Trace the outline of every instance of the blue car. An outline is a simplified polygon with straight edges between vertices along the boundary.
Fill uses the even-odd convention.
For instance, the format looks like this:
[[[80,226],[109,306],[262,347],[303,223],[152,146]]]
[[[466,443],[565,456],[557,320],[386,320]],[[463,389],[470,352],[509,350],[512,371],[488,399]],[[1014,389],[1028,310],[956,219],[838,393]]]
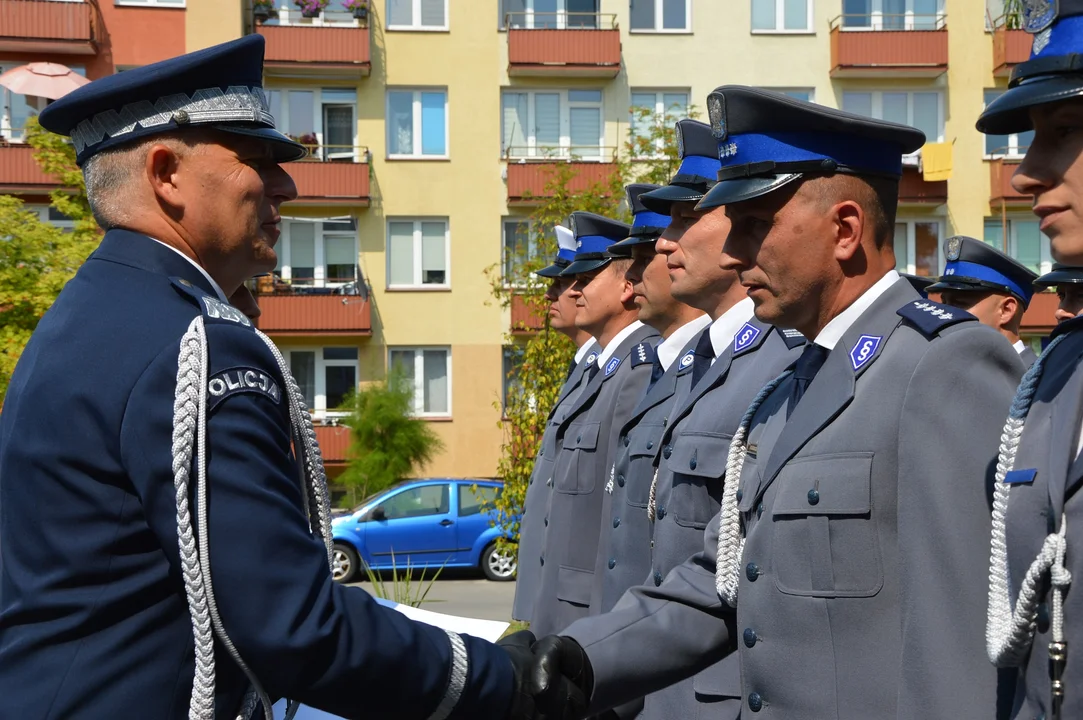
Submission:
[[[374,570],[399,568],[479,567],[489,580],[506,581],[514,578],[516,570],[516,553],[497,551],[496,540],[505,532],[492,524],[496,514],[493,503],[503,490],[502,482],[440,478],[405,481],[371,496],[347,515],[333,519],[333,579],[343,583],[355,581],[364,573],[362,562]]]

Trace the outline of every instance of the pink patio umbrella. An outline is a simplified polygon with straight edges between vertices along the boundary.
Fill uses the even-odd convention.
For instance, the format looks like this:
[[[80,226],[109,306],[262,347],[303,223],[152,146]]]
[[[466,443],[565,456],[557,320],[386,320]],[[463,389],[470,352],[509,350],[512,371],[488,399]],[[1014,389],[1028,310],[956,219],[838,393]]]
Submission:
[[[75,89],[91,81],[73,71],[65,65],[48,62],[35,62],[16,67],[0,75],[0,85],[18,94],[37,96],[55,100],[60,98]]]

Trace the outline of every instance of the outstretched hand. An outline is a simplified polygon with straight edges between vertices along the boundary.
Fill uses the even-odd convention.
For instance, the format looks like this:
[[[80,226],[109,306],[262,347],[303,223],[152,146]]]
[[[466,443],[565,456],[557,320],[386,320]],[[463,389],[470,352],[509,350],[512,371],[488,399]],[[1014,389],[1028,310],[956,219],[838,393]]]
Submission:
[[[508,720],[579,720],[585,716],[593,680],[591,668],[583,650],[573,639],[557,636],[549,636],[537,642],[530,631],[519,631],[497,642],[507,653],[512,663],[515,676],[515,686]]]

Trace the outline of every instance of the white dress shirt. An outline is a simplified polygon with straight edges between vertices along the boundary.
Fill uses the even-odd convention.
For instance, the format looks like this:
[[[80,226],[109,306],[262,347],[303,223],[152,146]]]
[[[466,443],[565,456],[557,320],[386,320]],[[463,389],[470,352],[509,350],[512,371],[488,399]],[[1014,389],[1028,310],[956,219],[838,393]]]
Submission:
[[[174,252],[178,255],[183,258],[199,271],[208,281],[220,300],[228,304],[228,300],[219,284],[208,274],[206,270],[191,258],[180,251],[176,248],[152,237],[151,239]]]
[[[901,277],[893,268],[860,296],[848,307],[828,322],[815,339],[814,343],[829,350],[833,350],[837,343],[853,324],[869,307]]]
[[[594,337],[589,337],[587,341],[582,344],[575,352],[574,359],[575,364],[578,365],[591,349],[597,346],[597,342]]]
[[[1017,340],[1013,345],[1018,354],[1022,354],[1026,350],[1026,346],[1022,340]]]
[[[644,326],[642,322],[636,320],[620,331],[617,334],[605,347],[597,359],[597,365],[603,369],[608,361],[612,356],[621,342],[638,329]]]
[[[713,352],[716,360],[723,353],[733,340],[739,329],[754,316],[754,304],[751,298],[745,297],[713,322],[709,331]]]
[[[709,316],[702,315],[681,326],[671,333],[669,337],[662,340],[656,348],[658,357],[663,370],[668,370],[686,344],[701,330],[711,322]]]

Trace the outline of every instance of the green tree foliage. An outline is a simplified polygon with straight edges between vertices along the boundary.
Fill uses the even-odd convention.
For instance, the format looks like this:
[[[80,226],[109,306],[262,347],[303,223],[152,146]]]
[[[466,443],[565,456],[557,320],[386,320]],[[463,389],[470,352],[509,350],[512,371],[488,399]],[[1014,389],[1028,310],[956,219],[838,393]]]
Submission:
[[[548,322],[548,302],[543,296],[549,282],[542,282],[533,272],[549,264],[556,251],[552,227],[564,223],[572,211],[586,211],[629,222],[632,217],[624,204],[624,186],[632,181],[666,184],[679,164],[671,114],[660,115],[633,107],[637,126],[647,131],[638,135],[630,130],[621,156],[614,160],[611,171],[605,179],[575,190],[579,164],[560,161],[551,164],[549,177],[529,217],[533,242],[522,242],[515,248],[510,276],[497,266],[488,270],[494,297],[505,307],[514,301],[525,303],[533,319],[532,328],[541,328],[524,339],[510,332],[505,337],[505,344],[516,348],[516,358],[504,409],[504,439],[497,472],[506,485],[496,503],[497,521],[507,527],[511,541],[500,539],[498,543],[517,542],[519,527],[515,518],[520,514],[549,411],[555,404],[576,348],[566,336],[551,329]],[[688,116],[697,116],[693,107]]]
[[[62,137],[44,131],[32,117],[26,127],[28,141],[35,149],[35,158],[45,171],[57,179],[62,187],[51,193],[52,207],[74,220],[74,230],[66,232],[51,224],[40,220],[36,214],[25,210],[22,201],[12,196],[0,196],[0,404],[6,392],[11,374],[31,334],[62,288],[100,241],[101,234],[90,213],[81,173],[75,164],[74,150]]]
[[[386,381],[371,384],[346,398],[342,408],[351,414],[343,423],[351,428],[347,467],[338,480],[352,492],[351,502],[382,490],[405,478],[412,476],[432,459],[443,447],[443,443],[426,422],[413,416],[413,389],[394,369]]]

